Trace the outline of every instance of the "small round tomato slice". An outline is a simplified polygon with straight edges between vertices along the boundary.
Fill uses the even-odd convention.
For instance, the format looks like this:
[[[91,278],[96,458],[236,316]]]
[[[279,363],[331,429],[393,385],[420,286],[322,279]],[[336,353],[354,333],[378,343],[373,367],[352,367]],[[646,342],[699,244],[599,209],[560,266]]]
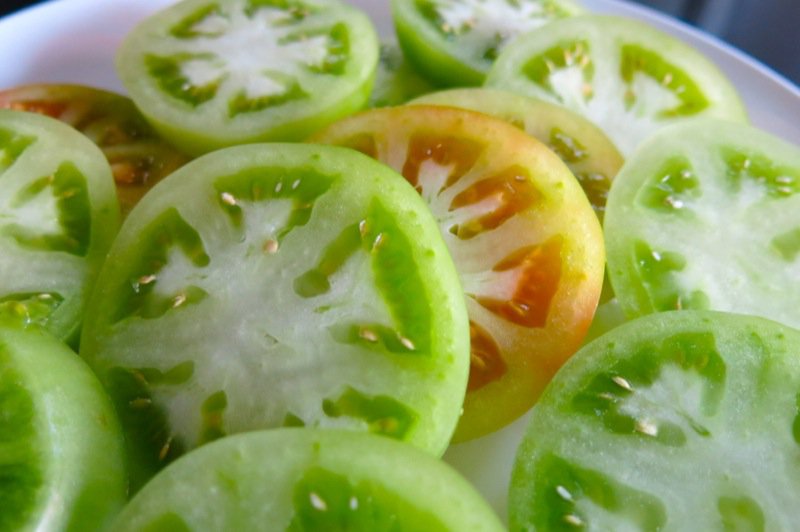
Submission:
[[[83,135],[55,119],[31,113],[0,109],[0,314],[13,315],[23,322],[35,322],[44,326],[59,338],[70,342],[77,340],[85,301],[91,286],[118,227],[118,207],[110,169],[100,150]]]
[[[800,414],[800,332],[761,318],[706,311],[674,311],[650,315],[627,323],[587,345],[566,363],[534,408],[528,432],[519,449],[510,490],[510,530],[791,530],[797,526],[796,500],[800,494],[800,465],[798,461]]]
[[[447,90],[430,93],[417,98],[409,103],[444,105],[474,110],[502,119],[516,126],[546,145],[560,157],[578,180],[601,221],[611,182],[623,164],[623,159],[613,144],[599,128],[583,117],[563,107],[537,99],[497,89],[485,88],[464,88]]]
[[[746,122],[745,110],[733,85],[715,65],[688,45],[640,21],[608,16],[584,15],[554,22],[517,39],[504,50],[487,76],[486,85],[537,97],[565,106],[595,122],[612,140],[625,157],[630,155],[638,143],[662,126],[689,118],[712,117],[741,122]]]
[[[626,163],[612,186],[605,223],[609,276],[620,304],[629,317],[658,311],[686,309],[709,309],[759,315],[796,327],[800,327],[800,200],[800,149],[755,128],[712,120],[699,120],[664,129],[642,145]]]
[[[117,69],[124,85],[147,118],[166,138],[188,153],[197,154],[232,145],[269,140],[297,141],[320,127],[365,106],[369,97],[378,58],[378,40],[371,22],[366,14],[337,0],[185,0],[153,15],[138,25],[121,44],[117,57]]]
[[[375,432],[413,444],[432,453],[443,454],[455,427],[466,388],[469,358],[468,320],[457,273],[433,218],[413,188],[390,169],[354,151],[334,147],[293,144],[257,144],[220,150],[194,161],[162,181],[134,209],[124,223],[100,275],[85,320],[81,350],[114,398],[130,445],[134,488],[181,453],[231,433],[289,425],[336,427]]]
[[[504,121],[480,113],[449,107],[417,105],[367,111],[339,122],[318,133],[313,140],[355,148],[397,169],[420,193],[435,216],[460,274],[470,317],[472,360],[467,398],[455,437],[456,441],[477,437],[502,427],[526,411],[561,364],[578,348],[597,304],[603,277],[604,253],[598,220],[579,184],[561,160],[537,140]]]
[[[83,361],[65,345],[37,326],[23,327],[11,325],[0,316],[0,530],[103,530],[124,504],[127,490],[122,435],[112,405],[97,379]]]
[[[163,471],[135,496],[116,521],[113,528],[118,531],[173,530],[358,531],[474,531],[499,532],[504,529],[498,518],[470,484],[444,463],[413,447],[379,436],[348,431],[284,428],[231,436],[192,452]]]
[[[572,0],[392,0],[392,14],[399,41],[406,55],[419,71],[441,86],[480,85],[494,61],[506,44],[519,34],[536,30],[551,21],[581,13],[581,9]]]
[[[107,91],[81,85],[35,84],[0,91],[0,108],[39,113],[60,120],[81,131],[100,147],[111,166],[117,189],[121,212],[125,216],[142,195],[161,179],[187,162],[189,158],[174,148],[158,136],[129,98]]]

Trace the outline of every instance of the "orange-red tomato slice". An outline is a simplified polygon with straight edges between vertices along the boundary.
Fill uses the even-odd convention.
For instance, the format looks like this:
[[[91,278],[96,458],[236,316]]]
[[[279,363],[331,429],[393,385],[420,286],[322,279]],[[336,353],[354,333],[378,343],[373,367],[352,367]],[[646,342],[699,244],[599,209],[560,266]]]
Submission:
[[[98,145],[107,157],[115,179],[122,215],[126,215],[144,193],[157,182],[190,159],[162,139],[149,125],[130,99],[119,94],[80,85],[36,84],[0,91],[0,108],[39,113],[61,120],[82,132]]]
[[[311,141],[347,146],[368,154],[397,170],[423,195],[437,220],[458,269],[467,300],[471,326],[472,356],[468,393],[455,438],[456,442],[484,435],[507,424],[530,408],[554,373],[579,346],[596,308],[603,280],[604,250],[599,222],[579,184],[561,160],[541,143],[504,121],[470,111],[445,107],[417,105],[368,111],[343,120],[318,133]]]

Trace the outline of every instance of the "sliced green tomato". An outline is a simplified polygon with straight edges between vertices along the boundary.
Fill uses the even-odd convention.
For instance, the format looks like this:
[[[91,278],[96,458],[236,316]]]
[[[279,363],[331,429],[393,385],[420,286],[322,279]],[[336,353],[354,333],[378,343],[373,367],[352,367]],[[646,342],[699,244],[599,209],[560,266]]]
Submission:
[[[578,14],[583,11],[572,0],[391,0],[392,14],[399,42],[410,61],[429,79],[442,86],[471,85],[480,85],[497,57],[510,40],[520,34],[533,31],[554,20]]]
[[[604,253],[599,223],[577,181],[558,157],[534,138],[503,121],[483,114],[449,107],[414,105],[366,112],[341,121],[318,134],[314,140],[356,148],[397,169],[420,192],[439,223],[440,229],[459,271],[470,317],[472,356],[469,386],[463,414],[455,437],[456,441],[473,438],[496,430],[527,411],[558,367],[577,349],[593,315],[602,284]]]
[[[176,150],[158,136],[129,98],[107,91],[78,85],[36,84],[0,91],[0,108],[34,112],[61,120],[82,132],[101,148],[111,166],[117,188],[117,194],[123,216],[127,214],[140,197],[158,181],[188,161],[188,157]]]
[[[704,120],[674,126],[659,133],[647,142],[626,162],[611,191],[605,224],[610,279],[623,310],[630,316],[675,309],[711,309],[763,316],[796,327],[800,327],[800,205],[800,149],[754,128],[716,121]]]
[[[793,530],[797,522],[796,500],[800,495],[800,465],[797,460],[800,437],[800,332],[761,318],[704,311],[659,313],[628,323],[587,345],[562,368],[534,409],[527,435],[520,446],[510,488],[510,530]]]
[[[369,107],[382,107],[402,104],[413,98],[434,90],[433,86],[416,72],[412,66],[406,61],[400,48],[395,42],[383,42],[380,46],[380,55],[375,78],[375,82],[369,102]]]
[[[639,142],[664,125],[694,117],[712,117],[741,122],[746,122],[746,113],[734,87],[716,66],[690,46],[641,22],[617,17],[586,15],[556,22],[518,39],[504,50],[487,77],[486,85],[537,97],[562,105],[585,116],[602,128],[626,157],[631,154]]]
[[[318,128],[365,105],[369,97],[378,58],[377,36],[367,15],[336,0],[185,0],[154,15],[140,24],[127,36],[117,55],[117,67],[123,83],[147,118],[166,138],[189,153],[197,154],[232,145],[267,140],[299,140]]]
[[[100,150],[82,134],[54,119],[30,113],[0,109],[0,315],[13,316],[24,324],[33,322],[43,325],[59,338],[70,342],[77,340],[85,299],[118,227],[118,207],[110,169]]]
[[[184,167],[163,181],[130,214],[112,248],[93,294],[80,349],[113,395],[130,442],[135,487],[162,466],[187,450],[227,434],[286,425],[341,427],[383,434],[442,454],[455,427],[465,392],[469,359],[468,321],[458,276],[434,220],[417,194],[399,175],[350,149],[294,144],[264,144],[220,150]]]
[[[545,144],[560,157],[580,183],[598,217],[602,218],[610,185],[623,163],[623,159],[613,144],[599,128],[581,116],[565,108],[541,100],[496,89],[480,88],[466,88],[441,91],[425,95],[410,102],[416,104],[445,105],[473,110],[491,115],[511,123]]]
[[[191,453],[164,470],[134,498],[112,527],[119,532],[147,530],[152,532],[253,530],[302,532],[323,531],[503,531],[498,518],[470,484],[444,463],[410,446],[377,436],[349,431],[285,428],[228,437]]]
[[[94,375],[82,360],[65,345],[41,329],[32,326],[26,329],[8,324],[4,318],[0,318],[0,531],[100,530],[121,508],[127,498],[122,435],[111,403]]]

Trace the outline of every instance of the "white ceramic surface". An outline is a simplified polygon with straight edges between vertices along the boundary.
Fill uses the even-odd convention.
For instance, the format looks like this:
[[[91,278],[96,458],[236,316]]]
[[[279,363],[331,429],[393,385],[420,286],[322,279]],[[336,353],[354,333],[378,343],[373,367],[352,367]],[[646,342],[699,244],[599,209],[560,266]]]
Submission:
[[[122,91],[121,85],[115,74],[113,60],[116,47],[127,31],[146,15],[174,2],[174,0],[53,0],[0,20],[0,88],[35,82],[75,82]],[[800,145],[800,89],[771,70],[717,39],[641,6],[613,0],[584,0],[584,6],[590,11],[638,18],[680,38],[702,51],[726,73],[740,92],[755,125]],[[503,430],[475,441],[451,447],[444,458],[475,484],[505,520],[507,486],[516,448],[524,432],[527,415]],[[393,30],[388,8],[388,0],[350,0],[372,16],[382,36],[391,36]]]

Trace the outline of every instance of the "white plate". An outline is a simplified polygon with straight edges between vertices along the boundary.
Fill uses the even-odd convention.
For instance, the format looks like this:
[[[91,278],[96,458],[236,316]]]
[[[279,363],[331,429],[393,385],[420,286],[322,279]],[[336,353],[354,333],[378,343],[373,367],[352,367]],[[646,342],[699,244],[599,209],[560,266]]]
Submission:
[[[35,82],[74,82],[123,91],[114,71],[113,58],[117,44],[136,22],[148,14],[174,2],[174,0],[53,0],[0,20],[0,88]],[[800,89],[771,70],[724,43],[684,24],[637,5],[611,0],[584,0],[585,7],[594,12],[622,15],[644,20],[698,48],[719,66],[738,88],[754,124],[800,146]],[[514,455],[527,421],[527,415],[499,432],[474,441],[451,447],[444,458],[471,480],[504,519],[506,514],[506,491]],[[393,33],[387,0],[350,0],[372,15],[380,33],[386,37]]]

